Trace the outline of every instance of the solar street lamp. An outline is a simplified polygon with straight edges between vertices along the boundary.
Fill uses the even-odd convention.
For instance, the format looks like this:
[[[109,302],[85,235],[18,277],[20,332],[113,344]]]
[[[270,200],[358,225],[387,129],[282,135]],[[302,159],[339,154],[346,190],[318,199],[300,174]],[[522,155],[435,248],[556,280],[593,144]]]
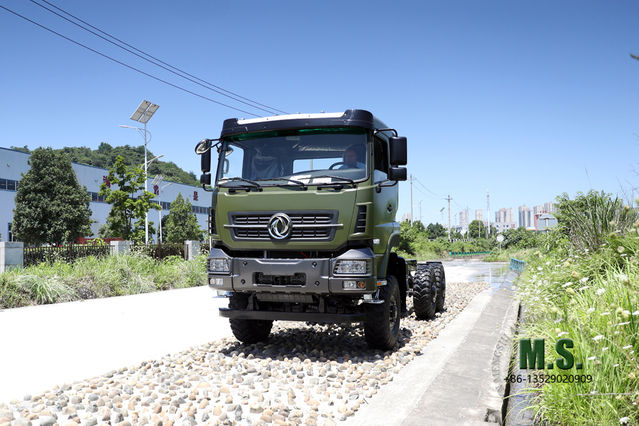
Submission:
[[[146,129],[146,125],[147,123],[157,110],[159,106],[148,101],[144,100],[139,106],[130,118],[130,119],[144,124],[144,129],[142,129],[135,127],[120,125],[120,127],[131,128],[137,129],[142,134],[143,131],[145,151],[145,161],[144,165],[145,175],[145,191],[147,191],[147,169],[148,165],[147,156],[147,145],[151,139],[147,139],[147,133],[150,137],[150,133]],[[148,211],[145,217],[145,242],[148,246]]]

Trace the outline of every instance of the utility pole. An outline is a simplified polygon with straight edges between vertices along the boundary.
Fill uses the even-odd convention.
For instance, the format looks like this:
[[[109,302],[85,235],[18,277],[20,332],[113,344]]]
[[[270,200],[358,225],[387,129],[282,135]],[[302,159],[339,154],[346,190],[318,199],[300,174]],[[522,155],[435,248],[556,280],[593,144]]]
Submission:
[[[488,225],[487,238],[489,238],[490,234],[490,208],[489,195],[489,191],[487,188],[487,221]]]
[[[450,204],[451,198],[449,194],[447,198],[448,202],[448,239],[450,242],[451,238],[451,225],[450,208]]]
[[[411,226],[412,228],[413,222],[413,177],[411,173],[410,176],[410,203],[411,209],[410,213],[411,215],[410,220]]]

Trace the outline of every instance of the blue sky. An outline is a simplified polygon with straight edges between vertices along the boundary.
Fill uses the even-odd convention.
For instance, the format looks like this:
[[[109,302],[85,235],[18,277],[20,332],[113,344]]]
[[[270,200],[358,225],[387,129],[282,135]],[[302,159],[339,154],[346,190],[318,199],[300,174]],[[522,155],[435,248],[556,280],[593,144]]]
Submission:
[[[579,191],[601,190],[621,196],[639,185],[639,66],[629,53],[639,54],[639,2],[543,1],[288,1],[106,1],[47,0],[62,10],[167,63],[226,90],[278,110],[292,113],[335,112],[353,108],[368,109],[409,140],[409,172],[416,180],[413,185],[414,215],[426,224],[441,221],[446,196],[451,195],[451,222],[463,208],[486,211],[486,191],[490,190],[490,217],[500,208],[525,205],[530,207],[552,201],[564,191],[572,197]],[[0,8],[0,146],[57,147],[142,144],[144,139],[136,132],[117,125],[137,125],[128,118],[144,98],[161,106],[147,126],[153,137],[148,146],[153,153],[199,175],[199,159],[192,150],[199,139],[218,137],[223,119],[271,115],[173,75],[96,37],[38,6],[35,2],[56,10],[41,0],[0,0],[0,5],[118,61],[204,97],[246,111],[241,112],[188,93],[137,72],[64,39]],[[401,184],[400,215],[410,211],[410,184]]]

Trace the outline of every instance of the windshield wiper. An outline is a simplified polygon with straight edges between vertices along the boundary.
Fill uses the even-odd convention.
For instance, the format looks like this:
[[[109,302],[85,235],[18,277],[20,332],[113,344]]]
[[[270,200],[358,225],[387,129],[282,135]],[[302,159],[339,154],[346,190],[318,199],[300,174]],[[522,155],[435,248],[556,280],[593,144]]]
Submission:
[[[355,187],[356,185],[354,180],[352,179],[338,176],[330,175],[322,175],[320,176],[313,176],[312,179],[327,178],[337,179],[338,180],[343,182],[347,182],[351,184]]]
[[[320,176],[313,176],[312,179],[317,179],[326,178],[337,179],[339,182],[334,182],[312,183],[317,185],[318,190],[325,188],[331,188],[335,189],[340,190],[344,188],[344,182],[350,184],[355,188],[357,187],[355,181],[349,178],[331,175],[322,175]]]
[[[248,183],[252,185],[257,188],[257,190],[261,192],[262,190],[262,186],[258,183],[254,181],[238,177],[232,177],[228,178],[225,178],[224,177],[225,181],[220,183],[218,180],[218,186],[223,187],[229,187],[226,184],[233,181],[239,181]],[[246,189],[248,192],[251,188],[243,185],[240,185],[241,189]],[[231,186],[230,190],[233,190],[238,188],[232,188]]]
[[[281,177],[277,178],[261,179],[260,181],[264,182],[265,181],[273,181],[284,180],[297,185],[302,186],[303,190],[307,190],[308,189],[307,184],[301,181],[292,179],[284,177]],[[278,184],[275,186],[284,187],[290,186],[290,184]]]

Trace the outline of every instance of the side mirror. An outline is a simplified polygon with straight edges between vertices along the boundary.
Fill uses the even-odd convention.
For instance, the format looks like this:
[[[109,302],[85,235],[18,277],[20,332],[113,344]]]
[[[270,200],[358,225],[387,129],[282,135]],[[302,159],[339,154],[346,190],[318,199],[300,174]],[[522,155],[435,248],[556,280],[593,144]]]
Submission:
[[[390,151],[390,164],[394,166],[401,166],[407,164],[407,141],[406,137],[392,137],[389,139]]]
[[[389,167],[388,179],[392,181],[406,181],[407,179],[407,169],[403,167]]]
[[[211,185],[211,176],[209,173],[205,173],[200,176],[200,183],[204,185]]]
[[[195,148],[195,153],[202,156],[201,159],[201,168],[202,172],[206,173],[210,172],[211,166],[211,147],[213,142],[218,141],[211,139],[204,139],[197,144]]]
[[[206,173],[210,172],[211,166],[211,151],[209,150],[201,154],[201,172]]]
[[[195,148],[195,153],[199,155],[200,155],[210,150],[211,146],[213,140],[209,139],[204,139],[197,144]]]

